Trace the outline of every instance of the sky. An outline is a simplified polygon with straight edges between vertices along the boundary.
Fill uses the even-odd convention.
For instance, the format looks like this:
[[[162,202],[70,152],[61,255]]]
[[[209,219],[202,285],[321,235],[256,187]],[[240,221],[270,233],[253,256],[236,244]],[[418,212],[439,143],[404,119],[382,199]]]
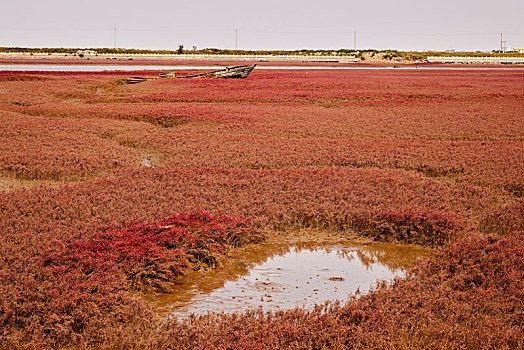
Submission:
[[[485,51],[500,48],[500,32],[510,48],[524,46],[524,0],[442,0],[438,1],[410,0],[376,0],[372,1],[334,0],[266,0],[262,1],[242,0],[41,0],[0,0],[0,46],[41,47],[114,47],[116,26],[116,45],[121,48],[156,49],[177,49],[181,43],[186,49],[211,47],[231,49],[235,48],[235,30],[238,29],[238,49],[259,49],[276,50],[353,48],[355,30],[358,49],[449,50]]]

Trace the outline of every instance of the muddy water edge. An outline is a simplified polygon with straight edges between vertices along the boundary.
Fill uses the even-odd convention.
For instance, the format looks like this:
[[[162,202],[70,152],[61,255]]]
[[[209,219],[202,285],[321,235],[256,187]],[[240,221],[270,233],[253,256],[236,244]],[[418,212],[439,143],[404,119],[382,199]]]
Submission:
[[[151,294],[146,296],[157,313],[163,317],[174,318],[187,318],[191,313],[204,314],[208,312],[241,312],[250,309],[276,310],[292,308],[298,306],[307,308],[331,300],[347,301],[350,295],[365,293],[376,285],[377,280],[391,280],[396,277],[404,277],[407,269],[415,265],[417,261],[431,255],[433,250],[419,246],[402,244],[382,243],[356,237],[348,239],[347,236],[322,233],[301,232],[290,235],[273,235],[265,242],[232,249],[221,259],[218,268],[202,268],[176,280],[171,293]]]

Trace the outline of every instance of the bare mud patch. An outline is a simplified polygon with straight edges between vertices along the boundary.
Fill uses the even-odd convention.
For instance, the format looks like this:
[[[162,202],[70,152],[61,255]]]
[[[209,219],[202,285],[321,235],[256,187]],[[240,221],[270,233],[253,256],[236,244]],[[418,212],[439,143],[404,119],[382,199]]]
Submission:
[[[28,188],[40,185],[40,184],[44,183],[43,181],[39,181],[21,180],[5,177],[0,176],[0,192],[10,192],[10,191],[19,189],[24,188]]]

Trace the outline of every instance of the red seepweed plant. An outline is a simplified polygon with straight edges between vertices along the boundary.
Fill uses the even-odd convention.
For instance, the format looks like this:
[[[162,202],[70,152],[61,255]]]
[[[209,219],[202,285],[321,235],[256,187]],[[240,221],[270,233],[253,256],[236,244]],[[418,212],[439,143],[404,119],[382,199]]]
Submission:
[[[522,255],[524,167],[523,75],[521,70],[435,71],[428,70],[338,71],[259,71],[244,80],[203,80],[161,79],[130,86],[120,83],[130,73],[0,73],[0,348],[136,348],[522,348]],[[173,279],[189,270],[213,266],[225,248],[258,240],[261,232],[305,228],[357,233],[378,240],[429,245],[441,250],[437,257],[415,269],[410,276],[343,305],[318,306],[314,311],[301,309],[266,314],[254,311],[241,315],[211,315],[182,322],[161,322],[139,294],[168,290]]]
[[[136,224],[126,229],[97,232],[86,239],[76,239],[68,241],[50,240],[42,249],[41,255],[24,267],[26,275],[16,275],[6,270],[1,271],[3,293],[0,322],[1,328],[0,337],[8,344],[14,345],[19,341],[40,346],[45,344],[55,346],[75,343],[102,325],[104,319],[119,312],[121,302],[136,304],[145,309],[143,302],[132,296],[131,291],[166,291],[178,277],[182,276],[191,268],[196,269],[216,265],[218,256],[228,248],[260,240],[261,236],[252,228],[248,220],[223,216],[214,216],[201,212],[189,214],[177,214],[155,224]]]

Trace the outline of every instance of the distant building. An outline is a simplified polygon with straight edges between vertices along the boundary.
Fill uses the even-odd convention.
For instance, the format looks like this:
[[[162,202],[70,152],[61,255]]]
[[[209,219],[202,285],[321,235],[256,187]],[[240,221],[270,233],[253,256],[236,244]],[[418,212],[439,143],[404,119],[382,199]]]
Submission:
[[[78,55],[95,55],[98,53],[94,50],[79,50],[75,53]]]

